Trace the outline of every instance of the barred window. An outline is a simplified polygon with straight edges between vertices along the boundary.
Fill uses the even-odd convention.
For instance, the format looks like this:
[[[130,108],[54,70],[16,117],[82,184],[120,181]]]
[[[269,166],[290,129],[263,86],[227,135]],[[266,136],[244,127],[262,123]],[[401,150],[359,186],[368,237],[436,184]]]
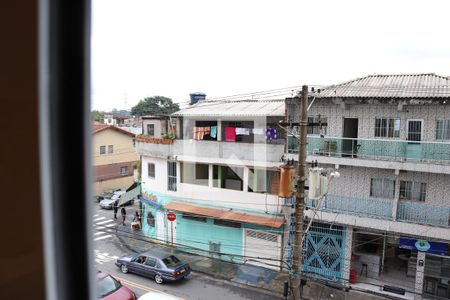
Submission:
[[[320,134],[325,135],[327,134],[327,126],[320,126],[316,125],[318,126],[308,126],[307,129],[307,134],[320,135]],[[322,123],[327,124],[327,118],[316,116],[311,116],[313,117],[308,117],[308,122],[309,124],[314,123],[314,124],[318,123]]]

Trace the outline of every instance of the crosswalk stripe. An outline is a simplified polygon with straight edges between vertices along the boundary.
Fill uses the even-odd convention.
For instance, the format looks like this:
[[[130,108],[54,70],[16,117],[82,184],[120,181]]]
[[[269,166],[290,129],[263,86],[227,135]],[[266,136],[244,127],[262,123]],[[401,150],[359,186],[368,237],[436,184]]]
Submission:
[[[95,222],[105,219],[105,217],[100,217],[93,220]]]
[[[94,235],[104,234],[104,232],[95,232]]]
[[[105,235],[107,236],[102,236],[95,238],[94,237],[94,241],[96,241],[112,237],[112,235]]]
[[[97,215],[99,214],[97,214],[93,215],[94,218],[99,216]]]
[[[106,220],[101,222],[97,222],[94,224],[99,225],[100,225],[108,223],[115,222],[112,220]]]

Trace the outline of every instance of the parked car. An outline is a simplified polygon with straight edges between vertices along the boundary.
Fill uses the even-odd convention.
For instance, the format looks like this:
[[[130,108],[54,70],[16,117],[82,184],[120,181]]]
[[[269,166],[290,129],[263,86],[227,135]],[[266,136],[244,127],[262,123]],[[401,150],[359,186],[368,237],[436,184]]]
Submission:
[[[139,297],[138,300],[180,300],[180,298],[166,294],[153,291],[146,293]]]
[[[104,272],[98,271],[97,276],[97,298],[104,300],[136,300],[136,296],[131,290],[124,286],[116,279],[110,275]]]
[[[116,264],[124,274],[129,272],[148,277],[153,278],[157,284],[162,284],[163,282],[176,281],[186,278],[190,274],[191,270],[189,264],[183,262],[172,254],[158,251],[152,251],[139,254],[124,256],[116,260]]]
[[[125,193],[125,191],[117,191],[110,197],[112,198],[106,198],[101,201],[100,200],[99,206],[104,209],[112,209],[112,206],[114,202],[118,203],[119,200],[121,195]]]

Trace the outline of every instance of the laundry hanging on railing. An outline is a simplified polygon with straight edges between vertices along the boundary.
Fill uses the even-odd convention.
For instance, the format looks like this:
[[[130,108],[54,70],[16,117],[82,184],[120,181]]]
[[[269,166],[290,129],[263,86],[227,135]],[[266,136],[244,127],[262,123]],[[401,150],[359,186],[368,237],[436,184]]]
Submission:
[[[270,128],[270,127],[266,129],[266,140],[276,140],[277,138],[277,130],[274,128]]]
[[[226,142],[235,142],[236,140],[236,127],[230,126],[225,126],[225,138]]]
[[[236,135],[250,135],[250,128],[241,128],[237,127],[236,130]]]
[[[203,140],[203,139],[206,134],[210,134],[211,130],[211,127],[194,127],[193,130],[193,135],[195,140]]]
[[[256,135],[263,135],[264,133],[264,129],[262,128],[253,128],[252,131],[253,134]]]
[[[217,126],[211,126],[211,132],[210,134],[211,138],[215,139],[217,136]]]

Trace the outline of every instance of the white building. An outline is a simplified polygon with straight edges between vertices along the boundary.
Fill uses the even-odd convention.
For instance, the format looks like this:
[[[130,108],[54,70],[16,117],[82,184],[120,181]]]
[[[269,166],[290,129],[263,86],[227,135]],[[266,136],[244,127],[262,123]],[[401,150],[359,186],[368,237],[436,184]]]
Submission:
[[[220,101],[212,102],[203,100],[173,114],[170,121],[164,118],[147,117],[143,119],[143,136],[136,138],[136,147],[142,161],[142,194],[141,199],[145,206],[143,231],[149,236],[164,242],[173,243],[190,251],[197,252],[236,262],[258,264],[277,269],[281,268],[284,254],[283,247],[283,235],[285,219],[283,212],[283,201],[278,197],[279,175],[279,168],[285,149],[286,140],[277,123],[285,117],[285,100],[264,100]],[[167,220],[167,212],[176,212],[177,219],[173,223]],[[169,128],[176,136],[175,140],[168,138]]]
[[[308,114],[310,122],[327,124],[322,127],[309,127],[308,132],[308,162],[317,160],[321,167],[337,169],[342,176],[331,183],[328,194],[315,214],[318,201],[307,201],[306,217],[315,218],[315,224],[307,237],[304,270],[315,276],[348,284],[356,276],[356,285],[368,289],[380,290],[379,286],[389,285],[402,288],[412,293],[450,297],[450,259],[449,255],[450,225],[450,78],[431,74],[414,74],[410,75],[372,75],[333,86],[311,93],[314,102]],[[288,122],[298,122],[299,108],[297,99],[287,99]],[[291,135],[288,142],[288,157],[297,159],[298,139]]]

